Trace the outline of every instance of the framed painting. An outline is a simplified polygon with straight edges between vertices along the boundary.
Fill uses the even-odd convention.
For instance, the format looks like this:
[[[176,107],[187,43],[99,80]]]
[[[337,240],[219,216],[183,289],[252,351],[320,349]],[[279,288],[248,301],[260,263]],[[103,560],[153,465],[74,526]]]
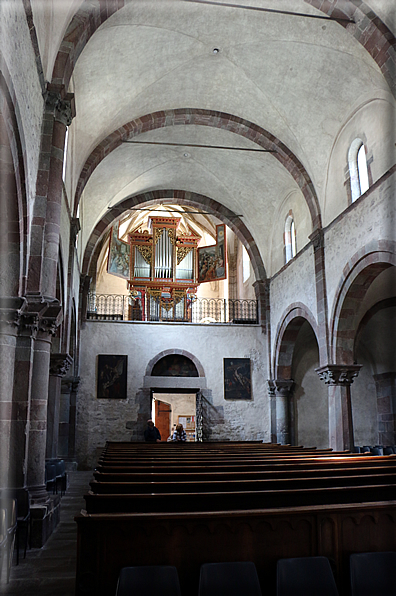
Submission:
[[[102,355],[98,355],[97,380],[97,398],[102,398],[127,399],[127,355]]]
[[[249,358],[224,358],[224,398],[230,400],[251,400],[251,364]]]
[[[108,264],[107,269],[108,273],[128,280],[130,276],[130,245],[120,240],[118,236],[119,228],[119,221],[112,228],[110,234]]]
[[[226,237],[225,224],[220,224],[216,226],[216,244],[200,248],[197,249],[198,259],[198,282],[203,283],[211,281],[216,281],[226,279]]]

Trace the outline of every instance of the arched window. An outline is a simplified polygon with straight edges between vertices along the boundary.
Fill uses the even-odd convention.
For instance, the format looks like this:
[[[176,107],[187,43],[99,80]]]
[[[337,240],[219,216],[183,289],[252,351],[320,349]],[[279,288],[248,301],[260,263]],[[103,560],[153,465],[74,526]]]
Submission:
[[[286,219],[285,225],[284,238],[285,263],[289,262],[295,256],[297,251],[296,246],[296,233],[295,224],[292,212],[290,212]]]
[[[350,147],[348,154],[348,162],[350,179],[351,197],[351,201],[353,202],[369,189],[369,185],[368,172],[365,145],[361,139],[357,138],[353,142]]]
[[[243,245],[242,248],[242,274],[243,282],[246,282],[250,276],[250,261],[249,256],[245,247]]]

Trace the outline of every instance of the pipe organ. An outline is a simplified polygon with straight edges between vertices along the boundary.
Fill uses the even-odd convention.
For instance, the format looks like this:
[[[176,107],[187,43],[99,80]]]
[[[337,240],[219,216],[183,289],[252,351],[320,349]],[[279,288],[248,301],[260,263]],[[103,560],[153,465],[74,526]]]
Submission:
[[[188,320],[188,311],[198,286],[197,248],[201,238],[190,229],[190,235],[178,234],[180,218],[174,217],[163,216],[158,217],[149,217],[149,230],[136,230],[128,235],[131,250],[129,287],[130,293],[130,319],[157,320]]]

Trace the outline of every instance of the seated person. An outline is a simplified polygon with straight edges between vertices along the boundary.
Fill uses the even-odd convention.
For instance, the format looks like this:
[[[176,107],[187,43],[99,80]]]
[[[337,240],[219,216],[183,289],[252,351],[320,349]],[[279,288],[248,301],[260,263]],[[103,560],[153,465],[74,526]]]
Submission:
[[[183,426],[182,424],[178,424],[173,434],[172,439],[173,442],[186,442],[187,440],[186,432],[184,431]]]
[[[147,427],[145,431],[144,432],[144,438],[146,442],[157,443],[161,442],[161,436],[159,430],[156,428],[152,419],[147,420]]]

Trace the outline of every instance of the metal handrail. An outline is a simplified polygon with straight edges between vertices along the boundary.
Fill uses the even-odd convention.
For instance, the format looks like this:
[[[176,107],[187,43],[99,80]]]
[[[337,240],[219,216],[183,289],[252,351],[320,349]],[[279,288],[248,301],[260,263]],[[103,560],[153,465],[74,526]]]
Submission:
[[[212,324],[216,323],[235,324],[258,324],[258,304],[256,300],[240,299],[202,298],[188,299],[182,304],[178,301],[168,302],[165,309],[161,304],[147,298],[144,304],[137,304],[128,295],[118,294],[103,294],[89,293],[87,303],[87,320],[151,321],[172,322],[189,322],[197,324]]]

